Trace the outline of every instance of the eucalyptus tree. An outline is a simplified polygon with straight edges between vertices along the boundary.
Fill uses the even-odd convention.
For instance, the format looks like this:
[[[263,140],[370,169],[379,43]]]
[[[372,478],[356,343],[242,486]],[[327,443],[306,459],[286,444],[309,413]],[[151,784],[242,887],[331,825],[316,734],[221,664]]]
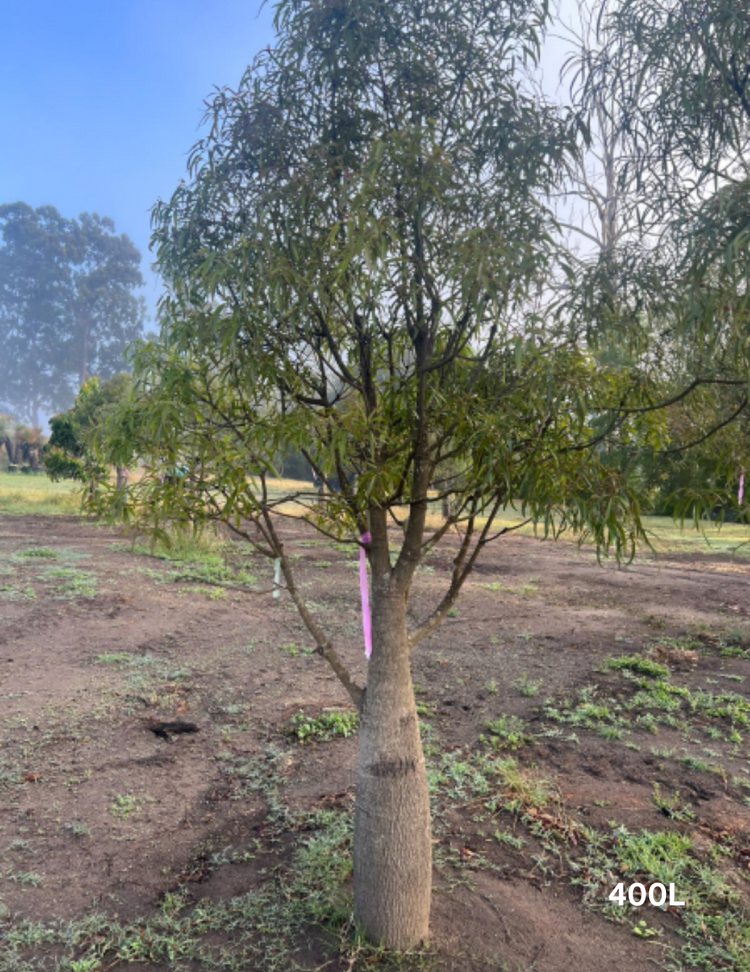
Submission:
[[[92,374],[106,380],[120,373],[125,365],[124,349],[142,333],[145,315],[145,301],[137,292],[143,285],[140,252],[126,234],[117,234],[114,221],[108,217],[84,213],[73,223],[71,233],[72,294],[69,312],[73,331],[67,349],[67,366],[76,377],[80,388]]]
[[[615,426],[634,434],[653,426],[652,411],[628,413],[616,407],[643,401],[649,383],[601,360],[598,322],[556,312],[549,283],[576,277],[562,254],[549,201],[575,151],[576,121],[544,101],[530,80],[549,13],[544,0],[283,0],[276,8],[277,43],[257,57],[236,89],[219,89],[208,105],[209,134],[190,153],[190,178],[154,210],[156,259],[169,289],[161,302],[161,336],[135,349],[132,398],[109,425],[100,447],[107,460],[122,466],[144,458],[147,473],[118,494],[103,481],[94,501],[103,510],[153,532],[177,522],[221,521],[280,564],[284,586],[318,647],[361,712],[354,839],[354,915],[369,936],[399,949],[427,936],[431,878],[430,808],[410,668],[410,655],[449,611],[482,551],[513,527],[497,519],[511,502],[549,533],[572,529],[619,555],[630,553],[642,533],[637,495],[597,447]],[[351,673],[351,645],[336,644],[305,602],[285,539],[284,520],[291,515],[366,552],[371,574],[373,644],[364,686]],[[420,559],[443,542],[451,549],[454,564],[443,595],[421,619],[410,624],[406,608]],[[299,449],[325,490],[299,486],[281,495],[273,481],[275,456]],[[431,526],[429,505],[448,496],[449,517]],[[591,420],[604,409],[609,419],[597,434]]]
[[[77,390],[92,373],[108,379],[125,367],[124,348],[142,333],[145,312],[143,300],[136,293],[143,283],[140,268],[141,254],[125,234],[117,234],[112,219],[84,213],[77,219],[64,219],[53,206],[32,207],[22,202],[0,206],[0,401],[38,426],[42,412],[69,407]]]
[[[625,149],[621,152],[617,190],[627,189],[636,224],[637,247],[620,264],[621,295],[628,289],[631,308],[647,293],[662,307],[655,367],[669,373],[675,409],[669,451],[700,446],[721,466],[720,477],[736,490],[737,478],[750,462],[750,441],[732,425],[748,413],[750,282],[750,34],[746,9],[732,0],[606,0],[599,6],[597,44],[580,59],[581,104],[591,110],[601,105],[601,93],[606,90],[607,123]],[[686,496],[696,515],[718,502],[713,483],[703,498],[696,482]]]
[[[23,202],[0,207],[0,347],[2,351],[0,363],[0,403],[38,426],[42,409],[62,407],[69,399],[67,375],[60,365],[65,356],[65,327],[61,326],[70,291],[69,249],[67,244],[69,224],[53,207],[47,206],[34,210]]]

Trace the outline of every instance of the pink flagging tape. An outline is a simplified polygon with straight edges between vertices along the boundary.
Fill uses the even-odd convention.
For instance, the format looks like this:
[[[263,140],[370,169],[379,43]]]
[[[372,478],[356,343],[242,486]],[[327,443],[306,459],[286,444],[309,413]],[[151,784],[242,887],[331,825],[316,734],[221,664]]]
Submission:
[[[371,620],[369,602],[369,593],[366,555],[365,546],[360,546],[360,585],[363,631],[365,647],[365,654],[368,659],[371,657],[372,647],[372,643]],[[362,545],[370,543],[371,539],[370,533],[366,532],[360,537]]]
[[[738,497],[738,504],[741,504],[743,500],[744,490],[744,473],[742,473],[739,480]]]

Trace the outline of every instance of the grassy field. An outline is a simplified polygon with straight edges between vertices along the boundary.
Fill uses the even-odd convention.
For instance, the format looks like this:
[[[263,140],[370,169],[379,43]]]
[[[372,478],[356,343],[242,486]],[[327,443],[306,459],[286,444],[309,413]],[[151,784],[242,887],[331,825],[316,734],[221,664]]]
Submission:
[[[18,473],[0,473],[0,513],[7,514],[74,514],[80,511],[80,485],[69,481],[53,483],[43,474],[26,475]]]
[[[741,557],[750,557],[750,527],[732,523],[720,525],[707,520],[698,531],[690,521],[683,526],[668,517],[644,517],[644,523],[656,553],[723,554],[735,554]],[[80,485],[70,482],[53,483],[44,475],[28,475],[0,473],[0,513],[21,514],[37,513],[44,514],[76,514],[80,508]],[[284,479],[273,482],[268,491],[273,499],[295,491],[310,491],[311,483]],[[508,507],[497,521],[498,528],[511,527],[521,522],[521,514]],[[437,502],[428,516],[428,525],[438,527],[442,520]],[[518,529],[521,534],[534,535],[534,526],[530,524]]]
[[[696,530],[692,523],[687,523],[682,527],[669,517],[644,517],[644,523],[655,549],[659,552],[691,553],[700,554],[734,554],[745,557],[750,556],[750,528],[742,524],[730,523],[719,525],[706,520],[701,530]]]

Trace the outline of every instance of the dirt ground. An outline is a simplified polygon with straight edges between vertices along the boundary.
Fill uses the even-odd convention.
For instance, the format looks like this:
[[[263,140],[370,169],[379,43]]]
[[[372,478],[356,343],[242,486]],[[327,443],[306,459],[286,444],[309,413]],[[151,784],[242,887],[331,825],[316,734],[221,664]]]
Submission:
[[[740,915],[750,900],[750,728],[744,728],[750,665],[750,564],[708,556],[644,559],[629,567],[599,566],[590,550],[520,536],[501,539],[478,566],[454,614],[415,650],[413,668],[429,757],[437,767],[434,898],[431,945],[420,969],[643,972],[648,967],[702,968],[699,950],[683,952],[685,913],[648,907],[619,918],[606,895],[627,870],[596,879],[592,832],[611,835],[619,828],[682,833],[719,868]],[[288,598],[242,592],[173,572],[175,564],[133,552],[118,534],[75,517],[4,516],[0,521],[0,941],[27,920],[52,925],[96,914],[127,923],[158,910],[168,894],[180,893],[183,904],[229,901],[262,886],[291,864],[299,831],[269,824],[269,804],[281,800],[286,812],[351,808],[357,735],[304,745],[287,734],[294,714],[348,709],[346,694],[317,655]],[[361,681],[365,681],[355,556],[301,529],[287,530],[304,594]],[[543,780],[549,798],[537,802],[516,787],[517,800],[495,803],[459,768],[482,753],[515,761],[527,779]],[[676,702],[637,704],[638,673],[605,661],[639,654],[667,667]],[[418,573],[411,611],[417,621],[443,592],[451,557],[450,546],[429,557]],[[293,968],[386,968],[375,954],[364,965],[335,957],[313,929],[296,944]],[[52,967],[64,950],[37,937],[22,965],[0,964],[0,969]],[[272,581],[268,564],[243,552],[241,565],[260,590]],[[154,719],[190,721],[199,731],[161,738],[152,731]],[[196,959],[139,964],[140,969],[204,969]],[[111,967],[105,963],[60,966],[87,972]],[[745,968],[729,954],[720,968]],[[706,949],[718,937],[706,927]]]

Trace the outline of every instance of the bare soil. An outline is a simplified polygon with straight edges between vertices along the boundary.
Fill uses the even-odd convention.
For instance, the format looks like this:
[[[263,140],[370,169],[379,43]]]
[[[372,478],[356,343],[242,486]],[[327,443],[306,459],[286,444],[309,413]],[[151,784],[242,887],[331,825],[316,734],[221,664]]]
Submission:
[[[151,913],[171,890],[186,889],[191,900],[225,900],[259,886],[290,860],[296,835],[267,839],[268,796],[262,787],[249,792],[227,766],[272,760],[288,808],[347,807],[353,796],[356,736],[302,746],[286,735],[293,714],[349,708],[344,691],[319,657],[288,599],[228,590],[198,581],[165,579],[171,564],[131,552],[116,533],[74,517],[0,516],[0,902],[6,915],[50,922],[96,912],[126,920]],[[709,724],[696,712],[692,735],[663,724],[656,732],[635,726],[618,740],[590,728],[555,724],[545,713],[545,700],[558,707],[596,685],[597,698],[628,700],[636,689],[620,672],[601,669],[607,657],[646,652],[669,667],[675,685],[748,696],[750,656],[722,653],[722,646],[748,644],[750,565],[716,557],[669,556],[619,569],[570,544],[514,537],[499,540],[477,568],[454,614],[414,651],[413,676],[435,749],[446,753],[476,750],[489,722],[504,714],[524,719],[530,741],[509,754],[553,786],[556,821],[575,819],[589,827],[676,828],[700,844],[724,839],[727,880],[746,898],[750,871],[750,782],[747,735],[740,746],[714,745],[701,731]],[[661,931],[658,942],[640,940],[629,927],[587,907],[565,867],[547,869],[538,863],[542,842],[506,810],[478,821],[476,800],[445,799],[436,828],[436,868],[430,959],[433,970],[640,971],[662,961],[663,945],[679,944],[679,915],[659,912],[645,917]],[[287,529],[305,595],[361,681],[366,679],[358,606],[357,558],[304,530]],[[416,622],[444,591],[452,554],[450,546],[429,557],[417,577],[411,611]],[[653,801],[655,782],[666,795],[678,790],[695,816],[669,820]],[[312,933],[295,960],[304,968],[324,967],[327,947]],[[200,731],[161,738],[148,728],[152,720],[193,722]],[[262,560],[246,558],[259,589],[270,586],[271,568]],[[241,863],[216,863],[218,850],[253,848]],[[522,847],[490,839],[497,828],[526,836]],[[18,556],[37,547],[54,548],[57,557]]]

